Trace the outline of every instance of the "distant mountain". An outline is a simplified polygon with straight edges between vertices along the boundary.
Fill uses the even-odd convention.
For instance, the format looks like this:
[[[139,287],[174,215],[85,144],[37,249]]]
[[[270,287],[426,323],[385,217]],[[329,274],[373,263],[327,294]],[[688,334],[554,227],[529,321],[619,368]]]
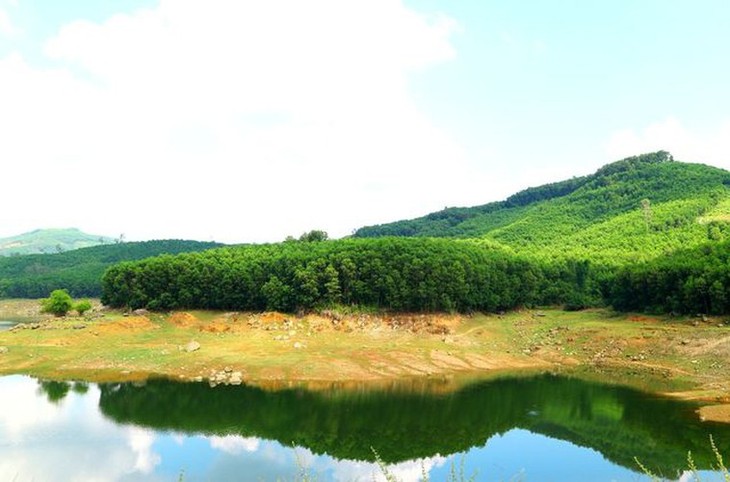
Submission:
[[[110,244],[114,242],[113,238],[85,233],[75,228],[66,229],[40,229],[15,236],[0,239],[0,256],[11,256],[33,254],[43,254],[58,253],[103,244]]]
[[[474,238],[480,242],[502,247],[508,251],[546,258],[590,259],[614,264],[651,259],[680,249],[730,238],[730,172],[705,165],[676,162],[665,150],[628,158],[606,165],[591,175],[530,188],[510,196],[506,200],[468,208],[448,208],[419,218],[360,228],[354,237],[417,236]]]
[[[127,242],[101,245],[53,254],[18,255],[0,258],[0,298],[35,298],[46,297],[53,289],[67,289],[73,297],[81,296],[94,297],[101,295],[101,278],[105,270],[111,265],[124,261],[131,261],[164,254],[174,254],[204,250],[222,246],[220,243],[177,240],[158,240],[142,242]]]

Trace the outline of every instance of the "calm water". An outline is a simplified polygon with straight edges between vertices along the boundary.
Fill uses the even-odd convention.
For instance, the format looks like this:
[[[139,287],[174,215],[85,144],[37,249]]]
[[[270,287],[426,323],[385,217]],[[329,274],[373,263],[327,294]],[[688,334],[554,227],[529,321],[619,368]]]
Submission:
[[[177,480],[182,472],[185,481],[294,480],[303,466],[320,481],[372,481],[379,471],[371,448],[375,448],[391,472],[404,481],[418,480],[423,468],[434,482],[445,481],[453,467],[477,474],[476,480],[580,481],[649,480],[636,472],[635,458],[670,479],[692,480],[683,471],[689,449],[698,468],[709,469],[712,463],[708,437],[711,433],[723,454],[730,454],[730,426],[698,422],[693,406],[655,397],[630,389],[600,385],[562,377],[544,375],[530,378],[504,379],[473,384],[455,393],[441,395],[395,389],[384,391],[308,391],[293,389],[274,392],[248,387],[209,387],[204,384],[180,384],[156,379],[145,384],[96,384],[46,382],[20,376],[0,377],[0,480],[24,481],[119,480],[142,481]],[[720,480],[717,474],[704,472],[702,480]]]
[[[17,322],[11,321],[0,320],[0,331],[4,331],[17,324]]]

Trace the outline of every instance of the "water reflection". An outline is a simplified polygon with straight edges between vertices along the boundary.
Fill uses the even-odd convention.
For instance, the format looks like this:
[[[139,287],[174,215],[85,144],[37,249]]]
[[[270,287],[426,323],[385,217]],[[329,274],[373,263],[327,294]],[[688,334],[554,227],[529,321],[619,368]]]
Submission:
[[[0,331],[4,331],[9,329],[18,323],[11,321],[0,320]]]
[[[628,389],[587,382],[572,378],[544,375],[536,377],[497,380],[472,385],[454,393],[433,395],[420,393],[364,391],[352,392],[314,392],[292,389],[273,392],[251,387],[218,387],[212,390],[201,384],[177,384],[161,380],[150,381],[143,389],[130,384],[105,385],[101,387],[100,408],[105,415],[121,423],[133,423],[158,429],[260,437],[305,447],[316,453],[330,455],[340,459],[374,460],[373,447],[386,462],[397,462],[441,454],[452,454],[483,446],[493,436],[515,428],[521,428],[597,450],[610,460],[626,467],[635,467],[634,456],[646,461],[651,467],[664,473],[676,471],[685,466],[687,450],[692,450],[699,468],[709,467],[714,460],[708,452],[708,431],[714,433],[722,449],[730,448],[730,431],[727,426],[701,423],[694,413],[694,406]]]
[[[154,380],[144,384],[89,384],[36,381],[23,377],[0,377],[0,480],[63,480],[95,478],[103,459],[101,480],[176,480],[184,471],[183,480],[294,480],[304,466],[320,480],[370,480],[379,473],[372,448],[390,465],[390,470],[402,480],[418,480],[424,469],[434,481],[446,480],[452,465],[463,466],[467,475],[477,470],[479,480],[509,480],[522,473],[530,480],[622,480],[637,480],[635,456],[655,471],[676,478],[686,466],[686,451],[691,450],[697,467],[710,468],[713,462],[708,436],[711,432],[722,453],[729,454],[730,426],[699,423],[691,405],[655,397],[633,390],[545,375],[524,379],[506,379],[474,384],[452,394],[432,394],[395,391],[308,391],[297,389],[270,391],[249,387],[219,387]]]

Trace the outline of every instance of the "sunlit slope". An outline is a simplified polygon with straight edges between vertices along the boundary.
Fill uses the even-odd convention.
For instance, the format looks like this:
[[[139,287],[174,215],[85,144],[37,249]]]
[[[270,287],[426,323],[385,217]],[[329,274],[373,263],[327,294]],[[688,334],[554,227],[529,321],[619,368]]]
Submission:
[[[56,253],[103,244],[109,244],[115,242],[112,238],[85,233],[75,228],[67,229],[40,229],[19,235],[0,239],[0,256],[13,256],[31,254]]]
[[[730,172],[710,166],[673,161],[668,153],[662,151],[629,158],[604,166],[592,175],[528,189],[499,202],[471,208],[452,208],[430,214],[421,218],[362,228],[355,233],[356,237],[401,236],[472,237],[499,243],[520,252],[552,257],[585,257],[607,261],[648,259],[680,248],[724,239],[730,235]]]

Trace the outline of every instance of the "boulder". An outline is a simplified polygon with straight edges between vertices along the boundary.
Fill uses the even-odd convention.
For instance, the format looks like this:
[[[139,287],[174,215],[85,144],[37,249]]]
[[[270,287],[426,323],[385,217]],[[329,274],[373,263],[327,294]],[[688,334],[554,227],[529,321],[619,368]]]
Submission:
[[[230,374],[229,383],[233,385],[240,385],[242,382],[242,373],[238,371],[237,371]]]
[[[196,341],[192,341],[190,342],[184,346],[184,351],[189,353],[192,352],[199,350],[201,347],[200,343]]]

